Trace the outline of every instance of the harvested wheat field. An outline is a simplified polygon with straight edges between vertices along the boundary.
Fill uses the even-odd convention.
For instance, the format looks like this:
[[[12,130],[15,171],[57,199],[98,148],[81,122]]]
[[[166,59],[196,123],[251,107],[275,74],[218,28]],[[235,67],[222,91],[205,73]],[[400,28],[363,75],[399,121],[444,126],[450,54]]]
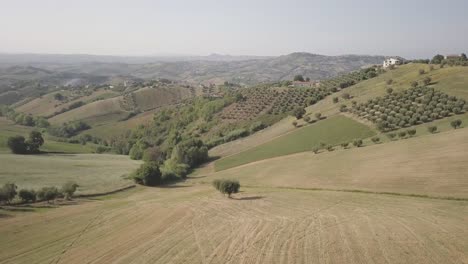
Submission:
[[[468,202],[344,192],[249,188],[229,199],[215,192],[210,186],[200,185],[188,186],[177,185],[170,188],[139,188],[100,200],[79,200],[76,204],[38,212],[16,212],[10,217],[3,215],[0,219],[0,263],[333,263],[468,263]]]

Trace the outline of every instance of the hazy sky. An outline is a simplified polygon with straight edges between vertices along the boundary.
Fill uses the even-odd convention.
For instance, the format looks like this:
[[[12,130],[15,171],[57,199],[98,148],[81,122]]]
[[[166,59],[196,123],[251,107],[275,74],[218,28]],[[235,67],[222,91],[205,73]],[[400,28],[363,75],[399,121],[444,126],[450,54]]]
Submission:
[[[0,52],[73,53],[120,55],[145,55],[178,54],[206,55],[212,53],[239,55],[277,55],[300,51],[330,55],[353,54],[401,55],[410,58],[431,56],[435,53],[453,53],[468,52],[468,0],[341,0],[299,0],[295,1],[263,0],[196,0],[190,1],[168,0],[164,1],[152,0],[0,0]]]

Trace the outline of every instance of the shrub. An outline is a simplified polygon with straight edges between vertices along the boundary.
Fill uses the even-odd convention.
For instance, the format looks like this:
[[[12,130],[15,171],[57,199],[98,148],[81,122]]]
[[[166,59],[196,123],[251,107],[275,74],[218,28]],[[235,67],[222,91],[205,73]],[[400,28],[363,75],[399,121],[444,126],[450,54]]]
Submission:
[[[392,88],[387,88],[386,90],[387,94],[392,94],[393,90]]]
[[[426,129],[431,133],[436,133],[437,131],[437,126],[430,126]]]
[[[342,112],[346,112],[347,110],[347,106],[343,104],[344,105],[340,105],[339,111]]]
[[[0,202],[5,202],[10,203],[14,198],[17,194],[17,190],[16,192],[17,186],[13,183],[5,183],[0,189]]]
[[[226,135],[224,137],[224,141],[227,142],[235,140],[239,138],[244,137],[249,135],[249,133],[246,129],[240,128],[242,129],[237,129],[230,132]]]
[[[418,86],[418,82],[414,81],[411,82],[411,87],[416,88]]]
[[[376,144],[380,142],[380,138],[378,137],[373,137],[371,140]]]
[[[424,69],[419,69],[419,74],[422,75],[426,72],[425,71]]]
[[[76,190],[79,186],[79,185],[72,181],[67,181],[62,187],[61,192],[67,200],[71,199]]]
[[[310,122],[311,118],[308,116],[306,116],[303,118],[305,122]]]
[[[228,194],[228,197],[231,198],[231,194],[234,193],[238,193],[240,188],[240,184],[239,181],[235,180],[219,179],[218,180],[214,180],[212,184],[217,190],[223,194]]]
[[[393,83],[393,79],[390,79],[386,81],[387,85],[391,85]]]
[[[334,149],[332,145],[329,145],[325,148],[329,151],[333,151]]]
[[[36,200],[36,194],[35,190],[31,189],[30,190],[26,189],[21,189],[18,194],[20,198],[23,202],[35,202]]]
[[[59,188],[52,186],[54,187],[44,187],[40,189],[37,193],[37,197],[39,200],[43,200],[48,202],[49,203],[51,202],[49,201],[56,199],[58,196],[59,198],[60,193],[58,189]]]
[[[416,133],[416,129],[408,129],[407,132],[410,137],[414,136]]]
[[[462,123],[463,122],[459,119],[455,120],[454,120],[450,123],[453,128],[456,129],[460,127]]]
[[[320,150],[320,148],[319,147],[315,147],[313,148],[312,149],[313,153],[317,154]]]
[[[339,100],[338,97],[333,97],[332,101],[334,102],[332,103],[338,103]]]
[[[315,116],[317,120],[320,120],[322,116],[321,113],[315,113]]]
[[[298,124],[297,121],[293,121],[292,124],[294,127],[297,127]]]
[[[427,77],[423,79],[423,84],[427,86],[428,85],[431,83],[432,79],[429,77]]]
[[[296,81],[304,82],[305,81],[303,76],[301,75],[295,75],[293,80]]]
[[[349,142],[344,142],[340,144],[342,148],[343,147],[345,149],[349,146]]]
[[[266,127],[263,123],[259,121],[260,122],[257,122],[253,123],[250,127],[250,132],[253,133],[263,129]]]
[[[361,139],[357,139],[353,141],[353,145],[356,147],[361,147],[363,145],[363,141]]]
[[[144,185],[147,186],[155,186],[161,184],[161,173],[159,167],[156,163],[148,162],[150,163],[145,163],[140,166],[135,173],[133,177],[134,181],[138,184]]]

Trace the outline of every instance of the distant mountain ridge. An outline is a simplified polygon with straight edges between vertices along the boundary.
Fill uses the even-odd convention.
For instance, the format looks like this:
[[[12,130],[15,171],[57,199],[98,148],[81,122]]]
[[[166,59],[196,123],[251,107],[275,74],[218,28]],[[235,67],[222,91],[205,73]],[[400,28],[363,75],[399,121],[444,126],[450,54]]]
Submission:
[[[323,80],[370,65],[379,64],[384,60],[385,56],[355,55],[329,56],[302,52],[291,53],[291,54],[274,57],[240,56],[213,54],[206,56],[159,57],[131,57],[84,55],[18,54],[0,54],[0,93],[14,90],[22,87],[29,86],[28,91],[37,84],[58,86],[65,85],[78,85],[115,83],[115,80],[143,80],[163,78],[195,84],[219,84],[226,81],[243,85],[250,85],[265,82],[274,82],[284,80],[292,80],[294,76],[300,74],[313,80]]]

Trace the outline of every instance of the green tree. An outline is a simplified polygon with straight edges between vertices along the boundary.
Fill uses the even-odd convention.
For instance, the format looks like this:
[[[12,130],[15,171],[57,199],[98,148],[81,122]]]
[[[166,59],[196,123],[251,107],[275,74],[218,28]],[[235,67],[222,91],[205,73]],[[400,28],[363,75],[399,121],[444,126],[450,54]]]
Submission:
[[[37,131],[31,131],[29,135],[29,139],[26,142],[26,146],[29,153],[37,153],[39,152],[39,148],[44,144],[44,140],[41,133]]]
[[[231,194],[236,193],[238,193],[240,188],[240,184],[239,181],[235,180],[231,180],[223,179],[219,180],[218,178],[218,180],[214,180],[212,183],[215,188],[220,192],[223,194],[228,194],[228,197],[231,198]]]
[[[451,121],[451,123],[450,123],[453,128],[456,129],[460,127],[462,123],[463,122],[459,119]]]
[[[62,186],[61,191],[65,198],[66,199],[68,200],[71,199],[79,186],[78,184],[72,181],[68,181]]]
[[[148,162],[150,163],[145,163],[140,166],[135,173],[133,178],[136,183],[147,186],[156,186],[161,184],[162,183],[161,176],[161,172],[158,165],[156,163]]]
[[[24,136],[16,136],[8,137],[7,144],[10,149],[12,153],[17,154],[27,154],[27,147]]]
[[[48,202],[49,204],[51,200],[54,200],[59,197],[60,193],[57,187],[53,186],[51,187],[44,187],[40,189],[37,193],[37,197],[39,200],[43,200]]]
[[[304,108],[300,107],[296,107],[293,111],[293,115],[298,119],[301,119],[306,112]]]
[[[376,144],[380,142],[380,138],[378,137],[372,137],[372,139],[371,140]]]
[[[408,129],[407,132],[410,137],[414,136],[416,133],[416,129]]]
[[[353,145],[356,147],[361,147],[363,145],[363,141],[361,139],[357,139],[353,141]]]
[[[387,88],[386,90],[387,94],[392,94],[393,90],[392,88]]]
[[[344,150],[345,149],[349,146],[349,142],[344,142],[340,144],[341,146],[341,148],[342,146]]]
[[[435,55],[431,61],[432,64],[439,64],[444,60],[444,56],[439,54]]]
[[[0,202],[5,202],[9,203],[14,199],[17,194],[17,186],[13,183],[5,183],[0,189]]]
[[[430,84],[432,80],[430,77],[427,77],[423,79],[423,84],[426,86]]]
[[[36,200],[36,194],[35,190],[31,189],[21,189],[18,195],[23,202],[35,202]]]
[[[407,132],[405,131],[400,131],[398,134],[398,135],[400,138],[404,138],[407,134]]]
[[[432,134],[437,132],[437,126],[430,126],[427,128],[430,133],[432,133]]]
[[[320,120],[322,116],[321,113],[315,113],[315,116],[317,120]]]
[[[293,80],[295,81],[304,82],[305,81],[303,76],[301,75],[295,75]]]

